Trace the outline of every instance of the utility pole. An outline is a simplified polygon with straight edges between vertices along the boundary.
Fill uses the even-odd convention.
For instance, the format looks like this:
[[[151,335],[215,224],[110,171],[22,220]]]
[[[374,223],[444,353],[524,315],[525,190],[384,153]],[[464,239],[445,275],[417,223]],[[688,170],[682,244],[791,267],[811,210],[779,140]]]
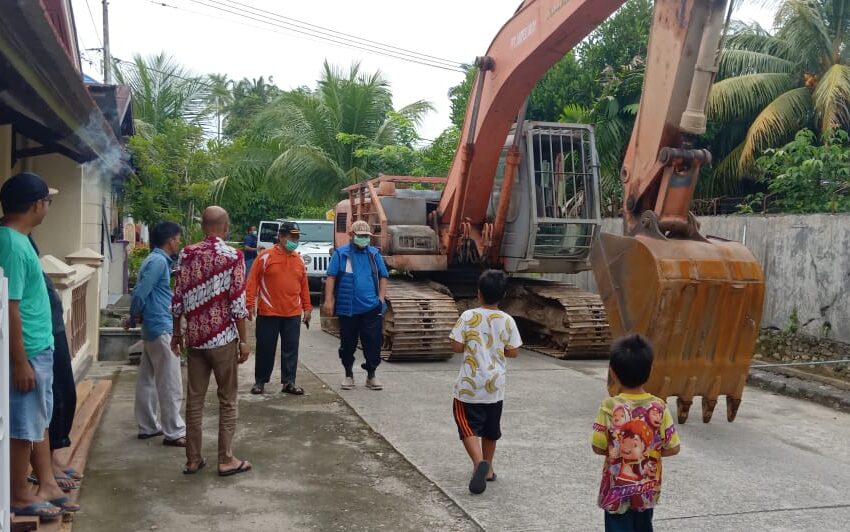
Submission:
[[[103,60],[104,80],[104,84],[108,85],[112,85],[112,64],[109,41],[108,16],[108,0],[102,0],[103,18]]]

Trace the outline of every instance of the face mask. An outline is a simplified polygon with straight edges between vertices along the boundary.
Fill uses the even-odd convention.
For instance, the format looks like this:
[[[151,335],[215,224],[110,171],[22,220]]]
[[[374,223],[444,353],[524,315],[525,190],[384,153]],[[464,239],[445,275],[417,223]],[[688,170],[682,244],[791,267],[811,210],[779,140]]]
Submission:
[[[285,244],[285,248],[286,250],[291,252],[296,250],[299,246],[298,242],[287,240]]]
[[[368,246],[370,242],[370,237],[366,236],[355,236],[353,239],[353,243],[357,246],[361,248],[364,248]]]

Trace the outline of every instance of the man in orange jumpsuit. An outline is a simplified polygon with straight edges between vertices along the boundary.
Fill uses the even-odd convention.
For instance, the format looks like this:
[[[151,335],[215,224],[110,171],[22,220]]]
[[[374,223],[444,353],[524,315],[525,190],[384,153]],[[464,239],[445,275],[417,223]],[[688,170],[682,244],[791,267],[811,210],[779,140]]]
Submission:
[[[251,390],[252,394],[263,394],[265,384],[269,382],[273,371],[278,337],[281,341],[281,381],[283,385],[281,392],[296,395],[303,395],[303,389],[295,384],[301,321],[309,327],[312,309],[305,264],[297,249],[300,236],[300,229],[296,222],[285,222],[280,226],[278,243],[260,254],[255,261],[249,275],[247,285],[247,303],[250,319],[256,316],[256,346],[255,383]]]

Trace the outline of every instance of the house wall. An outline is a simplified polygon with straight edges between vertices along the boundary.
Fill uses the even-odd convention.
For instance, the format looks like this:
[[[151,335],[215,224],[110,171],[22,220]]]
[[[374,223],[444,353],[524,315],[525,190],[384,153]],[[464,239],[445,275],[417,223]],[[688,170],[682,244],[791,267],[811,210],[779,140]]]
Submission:
[[[844,342],[850,342],[850,264],[850,214],[830,215],[817,215],[729,216],[701,217],[702,233],[744,243],[762,266],[765,275],[766,289],[762,327],[788,328],[791,323],[791,315],[796,314],[802,330],[813,335],[827,334],[830,338]],[[597,291],[592,273],[584,272],[573,276],[558,275],[545,277],[571,282],[586,290]],[[622,224],[621,219],[605,219],[603,223],[603,232],[621,234]]]
[[[82,188],[82,171],[79,164],[59,154],[50,154],[27,159],[24,164],[25,169],[41,176],[51,187],[59,190],[59,194],[55,197],[48,214],[43,223],[33,231],[33,236],[43,254],[50,254],[62,259],[82,248],[82,239],[81,222],[83,215]]]

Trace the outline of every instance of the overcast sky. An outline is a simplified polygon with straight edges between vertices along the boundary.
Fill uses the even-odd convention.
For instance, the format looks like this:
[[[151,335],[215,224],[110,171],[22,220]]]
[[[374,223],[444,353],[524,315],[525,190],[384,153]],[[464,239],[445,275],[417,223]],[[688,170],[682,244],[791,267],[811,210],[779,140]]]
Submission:
[[[470,62],[478,55],[482,55],[501,26],[508,20],[519,4],[519,0],[431,0],[424,2],[389,0],[352,1],[348,0],[295,1],[289,0],[111,0],[109,5],[111,50],[116,59],[130,60],[135,53],[146,55],[166,51],[197,74],[223,73],[234,79],[272,76],[275,84],[284,89],[305,85],[313,87],[320,74],[323,60],[347,68],[352,62],[360,61],[365,71],[381,70],[390,82],[396,108],[421,99],[430,101],[436,108],[426,119],[419,133],[426,139],[434,139],[449,123],[448,89],[462,80],[463,74],[346,47],[246,18],[237,13],[259,19],[274,20],[271,15],[251,14],[249,10],[234,6],[240,3],[322,27],[454,62]],[[80,45],[91,64],[83,62],[85,73],[102,80],[99,51],[84,51],[101,47],[102,23],[102,0],[72,0]],[[743,7],[737,18],[759,21],[763,26],[770,26],[772,13],[753,7]]]

